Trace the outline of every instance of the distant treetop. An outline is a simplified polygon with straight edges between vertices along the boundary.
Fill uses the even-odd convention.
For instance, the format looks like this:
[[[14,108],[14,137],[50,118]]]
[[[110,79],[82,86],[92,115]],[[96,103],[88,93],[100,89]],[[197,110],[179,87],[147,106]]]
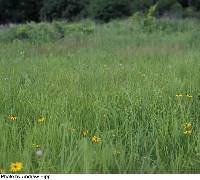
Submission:
[[[146,12],[151,5],[157,4],[156,16],[162,16],[167,13],[168,14],[180,17],[200,17],[200,0],[0,0],[0,24],[11,23],[21,23],[33,21],[37,22],[42,21],[51,21],[60,19],[64,19],[68,21],[76,21],[84,18],[88,18],[102,21],[107,22],[115,18],[119,18],[129,16],[136,12]]]

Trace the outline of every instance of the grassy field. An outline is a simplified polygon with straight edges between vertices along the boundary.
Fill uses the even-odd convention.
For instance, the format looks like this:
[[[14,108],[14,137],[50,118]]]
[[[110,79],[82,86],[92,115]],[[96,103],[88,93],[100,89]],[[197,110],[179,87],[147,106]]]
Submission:
[[[147,31],[136,25],[130,20],[116,21],[102,25],[94,25],[94,32],[86,34],[80,31],[59,40],[40,42],[35,42],[27,40],[1,41],[0,46],[0,162],[0,170],[8,174],[12,170],[21,173],[200,173],[200,75],[200,38],[199,34],[200,26],[195,20],[164,21],[152,31]],[[19,161],[24,168],[15,169],[14,164],[10,165]]]

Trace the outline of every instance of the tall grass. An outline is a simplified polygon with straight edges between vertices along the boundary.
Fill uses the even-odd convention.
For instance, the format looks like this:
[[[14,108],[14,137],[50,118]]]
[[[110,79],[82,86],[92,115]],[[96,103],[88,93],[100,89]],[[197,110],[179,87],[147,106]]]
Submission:
[[[10,162],[23,162],[22,173],[200,173],[200,140],[199,113],[200,101],[198,97],[200,82],[199,72],[200,68],[199,56],[200,40],[198,35],[200,27],[197,22],[191,20],[179,21],[163,21],[151,32],[144,31],[130,20],[116,21],[103,25],[95,25],[94,33],[78,35],[81,31],[73,35],[38,43],[37,38],[42,36],[32,37],[26,40],[11,38],[5,39],[0,42],[0,125],[0,169],[9,174]],[[184,125],[187,121],[192,123],[192,133],[188,136],[184,134]],[[91,142],[94,135],[101,139],[99,143]],[[8,115],[16,115],[17,120],[9,120]],[[42,149],[43,153],[40,157],[35,153],[38,149]],[[0,32],[0,38],[2,33],[10,33],[11,29],[7,29]],[[45,117],[44,122],[37,122],[40,117]],[[82,131],[88,131],[88,135],[83,136]],[[176,97],[178,93],[186,96]],[[24,24],[20,27],[29,27]],[[39,145],[39,147],[32,146],[34,144]],[[192,98],[185,95],[192,95]]]

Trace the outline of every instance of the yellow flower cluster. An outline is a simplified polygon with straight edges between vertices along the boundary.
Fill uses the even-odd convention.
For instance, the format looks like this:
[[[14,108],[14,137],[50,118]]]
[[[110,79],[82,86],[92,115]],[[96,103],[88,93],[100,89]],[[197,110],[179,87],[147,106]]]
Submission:
[[[92,139],[92,142],[97,144],[100,143],[101,140],[102,139],[94,135],[91,139]]]
[[[44,123],[45,122],[45,118],[43,117],[40,118],[36,121],[39,123]]]
[[[176,97],[181,97],[185,95],[182,94],[176,94]]]
[[[40,148],[40,145],[33,143],[32,146],[34,148]]]
[[[189,121],[188,123],[185,123],[184,126],[184,134],[188,136],[190,136],[192,133],[192,125]]]
[[[15,115],[9,115],[8,118],[9,120],[13,121],[17,120],[17,116]],[[37,122],[40,123],[44,123],[46,119],[43,117],[41,117],[37,119]]]
[[[91,141],[96,144],[100,143],[101,142],[101,138],[100,138],[95,135],[91,137]],[[87,130],[83,130],[85,131],[81,131],[83,132],[81,133],[83,137],[85,137],[89,136],[89,131]]]
[[[17,117],[16,115],[9,115],[8,118],[9,119],[13,121],[14,121],[18,118]]]
[[[4,170],[0,168],[0,174],[4,174]]]
[[[185,96],[189,98],[192,98],[192,95],[188,94],[176,94],[176,97],[181,97]]]

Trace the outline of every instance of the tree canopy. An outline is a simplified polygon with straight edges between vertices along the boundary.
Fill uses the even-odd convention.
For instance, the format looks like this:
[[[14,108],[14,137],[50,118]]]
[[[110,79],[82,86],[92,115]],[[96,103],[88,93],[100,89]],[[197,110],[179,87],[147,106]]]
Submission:
[[[84,18],[90,18],[107,22],[111,20],[111,19],[129,16],[135,12],[139,11],[143,12],[147,11],[150,6],[157,4],[157,11],[156,15],[161,16],[167,13],[173,15],[179,13],[181,17],[185,17],[189,16],[196,17],[200,18],[200,0],[0,0],[0,24],[9,23],[20,23],[30,21],[36,21],[34,22],[43,21],[51,21],[55,19],[64,19],[68,21],[72,21],[77,20]]]

